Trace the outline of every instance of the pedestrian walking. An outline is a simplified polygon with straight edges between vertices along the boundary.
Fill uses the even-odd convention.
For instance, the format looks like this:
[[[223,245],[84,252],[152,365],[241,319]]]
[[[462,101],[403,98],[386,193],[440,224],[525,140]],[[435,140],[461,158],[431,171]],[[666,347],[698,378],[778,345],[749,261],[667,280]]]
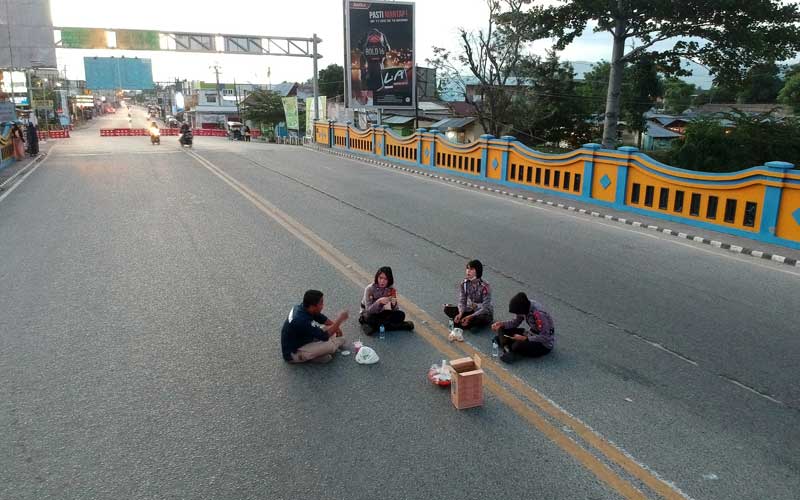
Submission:
[[[19,161],[24,158],[25,150],[25,139],[24,134],[18,123],[14,123],[11,129],[11,134],[13,146],[15,160]]]
[[[30,156],[35,156],[39,154],[39,145],[38,132],[36,127],[32,121],[27,124],[27,136],[28,152]]]
[[[245,142],[250,142],[251,140],[251,131],[249,127],[250,126],[245,125],[243,128]]]

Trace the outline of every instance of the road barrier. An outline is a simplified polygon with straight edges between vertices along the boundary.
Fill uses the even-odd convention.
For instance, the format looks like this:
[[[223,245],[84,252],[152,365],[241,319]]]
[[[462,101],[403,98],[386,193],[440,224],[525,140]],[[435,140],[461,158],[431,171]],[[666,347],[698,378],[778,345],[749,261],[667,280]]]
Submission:
[[[149,129],[141,128],[142,129],[122,128],[105,129],[100,128],[100,137],[119,137],[142,136],[149,136]],[[219,129],[193,129],[193,136],[227,137],[227,131]],[[179,136],[181,131],[177,128],[161,128],[159,133],[163,136]],[[258,137],[261,135],[259,131],[254,131],[250,133],[252,137]]]
[[[383,125],[363,131],[343,123],[315,121],[315,142],[331,148],[369,155],[420,168],[531,191],[554,194],[615,209],[673,221],[793,248],[800,249],[800,172],[790,163],[777,161],[731,173],[709,173],[686,170],[663,164],[632,147],[621,147],[616,150],[604,149],[598,144],[586,144],[581,148],[565,154],[545,154],[529,148],[511,136],[484,135],[471,144],[450,143],[437,129],[419,129],[411,136],[399,137]]]
[[[70,129],[64,129],[62,130],[52,130],[46,131],[38,130],[37,133],[39,140],[56,139],[63,139],[70,138]]]

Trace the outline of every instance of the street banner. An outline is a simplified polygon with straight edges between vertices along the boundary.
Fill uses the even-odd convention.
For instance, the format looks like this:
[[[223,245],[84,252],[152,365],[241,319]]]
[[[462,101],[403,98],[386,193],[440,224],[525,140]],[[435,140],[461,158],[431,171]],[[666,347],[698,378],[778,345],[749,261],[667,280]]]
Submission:
[[[310,137],[313,133],[314,107],[314,101],[313,97],[306,98],[306,135]],[[327,96],[318,96],[318,104],[319,120],[326,120],[327,116],[326,112],[327,100]]]
[[[350,0],[346,11],[347,43],[346,68],[350,68],[348,107],[411,108],[415,107],[414,70],[414,3],[406,2],[366,2]]]
[[[297,98],[295,97],[283,97],[282,101],[285,113],[287,129],[299,131],[299,120]]]

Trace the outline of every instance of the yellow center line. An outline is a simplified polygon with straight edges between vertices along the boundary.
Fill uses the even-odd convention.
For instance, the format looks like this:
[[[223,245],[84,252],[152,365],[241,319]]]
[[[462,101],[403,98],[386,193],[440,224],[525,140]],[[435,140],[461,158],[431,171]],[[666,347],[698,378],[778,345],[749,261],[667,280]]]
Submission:
[[[586,443],[640,481],[664,499],[684,500],[688,498],[656,476],[574,417],[568,414],[521,380],[511,375],[494,361],[482,357],[484,371],[512,388],[547,415],[570,428]],[[343,275],[359,286],[372,279],[371,275],[344,254],[300,223],[198,154],[192,151],[187,153],[223,181],[332,265]],[[611,469],[593,454],[556,427],[508,389],[487,376],[485,380],[485,387],[519,415],[533,425],[549,439],[575,458],[585,467],[625,498],[634,499],[647,498],[642,492]],[[458,349],[446,341],[448,330],[425,311],[402,295],[398,295],[408,314],[418,322],[416,333],[443,354],[452,358],[461,357],[465,354],[472,356],[482,354],[469,344],[460,344]]]

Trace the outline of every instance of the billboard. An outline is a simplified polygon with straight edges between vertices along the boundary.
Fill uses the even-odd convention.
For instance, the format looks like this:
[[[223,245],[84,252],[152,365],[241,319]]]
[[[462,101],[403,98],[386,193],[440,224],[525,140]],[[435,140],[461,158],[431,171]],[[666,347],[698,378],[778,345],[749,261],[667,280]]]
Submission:
[[[299,117],[297,99],[296,97],[281,97],[285,113],[287,130],[299,130]]]
[[[87,89],[115,89],[138,90],[148,90],[153,88],[152,66],[150,59],[102,57],[84,57],[84,63]]]
[[[0,68],[13,68],[56,67],[57,65],[49,0],[0,0],[0,33],[2,33],[2,42],[0,42]]]
[[[350,0],[346,11],[347,43],[346,67],[350,68],[348,106],[353,107],[413,108],[415,104],[414,73],[414,4],[402,2],[364,2]]]

